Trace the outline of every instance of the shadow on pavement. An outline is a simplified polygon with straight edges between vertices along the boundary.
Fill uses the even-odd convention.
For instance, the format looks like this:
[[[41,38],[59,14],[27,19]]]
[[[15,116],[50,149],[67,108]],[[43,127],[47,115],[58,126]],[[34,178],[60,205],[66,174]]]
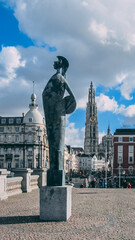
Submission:
[[[42,222],[41,221],[39,217],[39,215],[35,215],[33,216],[8,216],[0,217],[0,225],[15,224],[30,223]]]

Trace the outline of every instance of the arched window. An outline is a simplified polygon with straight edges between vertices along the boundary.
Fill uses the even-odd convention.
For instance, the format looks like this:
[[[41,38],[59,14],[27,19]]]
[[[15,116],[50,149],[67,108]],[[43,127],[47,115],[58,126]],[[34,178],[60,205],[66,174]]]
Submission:
[[[133,167],[131,166],[128,168],[129,174],[133,174]]]

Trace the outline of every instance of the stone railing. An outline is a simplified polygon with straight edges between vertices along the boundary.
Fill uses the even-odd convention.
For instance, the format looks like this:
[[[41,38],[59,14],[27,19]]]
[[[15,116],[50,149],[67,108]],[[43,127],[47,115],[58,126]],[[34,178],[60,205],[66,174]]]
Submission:
[[[38,189],[38,181],[39,175],[32,175],[31,178],[31,183],[30,183],[32,191],[34,189]]]
[[[7,188],[6,186],[7,196],[9,196],[16,195],[22,193],[22,189],[21,187],[22,183],[22,179],[24,178],[21,177],[10,177],[12,178],[7,178]]]
[[[18,194],[24,192],[30,192],[34,189],[37,189],[38,187],[45,186],[46,184],[46,169],[38,169],[38,171],[34,171],[28,168],[24,168],[26,169],[14,169],[12,173],[11,173],[5,169],[0,169],[0,200],[2,200],[7,198],[10,196]],[[13,174],[14,172],[15,177],[6,177],[8,176],[12,176]],[[30,175],[33,173],[35,175]]]

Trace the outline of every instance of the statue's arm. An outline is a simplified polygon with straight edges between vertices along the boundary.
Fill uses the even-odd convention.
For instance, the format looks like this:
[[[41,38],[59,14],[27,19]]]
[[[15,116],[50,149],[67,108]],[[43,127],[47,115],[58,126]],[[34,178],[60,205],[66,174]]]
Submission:
[[[72,98],[73,96],[74,100],[75,98],[67,82],[65,82],[65,90],[67,90],[67,91]]]
[[[67,104],[65,104],[66,108],[66,114],[70,114],[71,113],[75,110],[76,106],[76,101],[74,96],[71,90],[66,82],[65,83],[65,90],[67,90],[67,91],[69,95],[70,96],[67,96],[63,99],[65,99],[65,103]]]

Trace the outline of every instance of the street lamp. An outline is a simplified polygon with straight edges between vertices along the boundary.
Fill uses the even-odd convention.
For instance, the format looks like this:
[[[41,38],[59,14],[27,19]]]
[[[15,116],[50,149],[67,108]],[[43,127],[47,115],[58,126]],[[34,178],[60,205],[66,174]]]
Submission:
[[[41,139],[42,133],[41,135],[42,131],[39,126],[36,131],[37,131],[38,135],[38,144],[39,142],[38,149],[38,168],[41,168],[42,166],[42,143]]]
[[[70,176],[69,169],[70,161],[71,160],[66,160],[66,164],[68,165],[68,182],[69,184]]]
[[[121,186],[121,163],[119,163],[119,189]]]

